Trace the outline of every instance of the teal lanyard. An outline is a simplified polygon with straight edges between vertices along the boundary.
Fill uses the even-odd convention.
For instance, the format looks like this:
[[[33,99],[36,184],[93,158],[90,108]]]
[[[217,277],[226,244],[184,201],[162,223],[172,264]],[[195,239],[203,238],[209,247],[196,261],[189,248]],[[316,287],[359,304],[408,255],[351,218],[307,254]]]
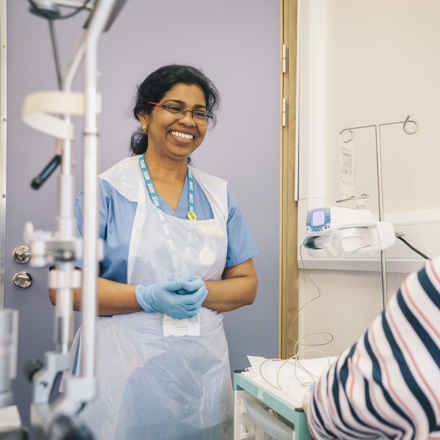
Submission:
[[[161,209],[160,199],[158,194],[156,191],[147,166],[145,159],[145,155],[139,156],[139,163],[146,186],[148,192],[151,200],[155,207]],[[195,212],[194,205],[194,180],[191,172],[189,167],[187,167],[188,189],[188,207],[187,218],[194,221],[197,219]]]

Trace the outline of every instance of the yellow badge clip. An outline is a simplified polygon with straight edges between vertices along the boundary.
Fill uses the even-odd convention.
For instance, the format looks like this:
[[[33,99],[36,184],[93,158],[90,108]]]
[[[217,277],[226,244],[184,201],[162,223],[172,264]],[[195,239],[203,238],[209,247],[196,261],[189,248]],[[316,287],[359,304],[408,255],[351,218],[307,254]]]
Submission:
[[[193,220],[191,221],[195,221],[197,218],[196,214],[192,211],[188,211],[187,214],[188,219]]]

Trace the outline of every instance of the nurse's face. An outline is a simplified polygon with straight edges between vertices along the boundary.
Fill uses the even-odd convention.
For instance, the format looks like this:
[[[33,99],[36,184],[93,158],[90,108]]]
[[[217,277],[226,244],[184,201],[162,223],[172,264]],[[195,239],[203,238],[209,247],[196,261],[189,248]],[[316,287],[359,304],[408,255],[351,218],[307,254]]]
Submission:
[[[196,85],[190,85],[178,83],[165,93],[160,102],[153,109],[150,115],[140,113],[139,118],[142,124],[148,131],[148,149],[168,158],[179,161],[185,159],[195,150],[199,147],[205,137],[208,125],[208,121],[201,117],[206,110],[206,103],[204,94],[201,88]],[[188,111],[193,109],[195,112]]]

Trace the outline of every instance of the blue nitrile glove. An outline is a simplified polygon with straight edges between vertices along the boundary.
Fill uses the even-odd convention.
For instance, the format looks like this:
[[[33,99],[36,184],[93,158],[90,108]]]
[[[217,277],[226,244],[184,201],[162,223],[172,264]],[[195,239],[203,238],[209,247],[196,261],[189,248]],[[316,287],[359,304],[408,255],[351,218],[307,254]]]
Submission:
[[[196,293],[195,292],[198,290],[203,287],[206,287],[204,281],[198,276],[191,276],[187,277],[181,278],[176,279],[176,281],[180,281],[182,284],[182,288],[177,291],[176,293],[183,295]]]
[[[163,313],[175,319],[182,319],[194,317],[200,309],[205,299],[208,292],[204,285],[193,293],[182,295],[176,292],[180,290],[185,290],[185,285],[190,287],[181,281],[176,280],[157,283],[146,286],[140,284],[136,286],[135,293],[137,301],[144,311],[149,312],[158,312]]]

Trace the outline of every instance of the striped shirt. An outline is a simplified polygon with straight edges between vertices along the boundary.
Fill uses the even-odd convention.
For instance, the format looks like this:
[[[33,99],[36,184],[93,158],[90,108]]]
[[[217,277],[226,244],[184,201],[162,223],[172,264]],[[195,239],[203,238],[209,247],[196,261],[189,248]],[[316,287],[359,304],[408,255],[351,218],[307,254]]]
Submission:
[[[343,353],[320,379],[315,386],[307,407],[307,415],[310,432],[317,439],[372,439],[380,437],[388,439],[440,439],[440,258],[427,262],[425,268],[409,276],[397,293],[391,299],[385,311],[379,315],[357,342]]]

